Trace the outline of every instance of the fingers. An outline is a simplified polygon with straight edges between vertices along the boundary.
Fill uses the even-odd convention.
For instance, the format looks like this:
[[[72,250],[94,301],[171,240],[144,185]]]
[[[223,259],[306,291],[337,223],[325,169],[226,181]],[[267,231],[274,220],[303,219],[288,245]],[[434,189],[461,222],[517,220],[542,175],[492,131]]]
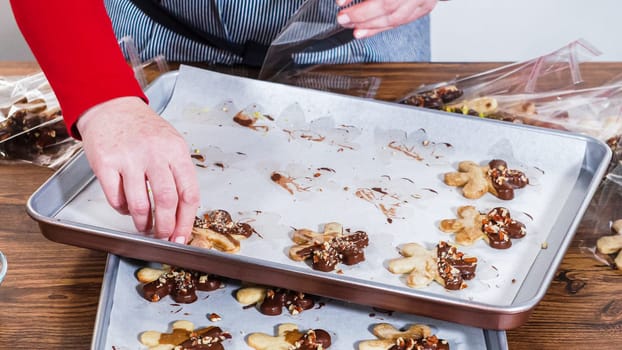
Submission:
[[[121,213],[130,215],[137,230],[147,232],[154,228],[154,236],[185,243],[186,237],[190,235],[200,200],[196,169],[190,157],[189,149],[184,139],[168,122],[163,119],[138,98],[132,97],[124,97],[105,102],[92,108],[82,116],[78,122],[78,127],[83,139],[83,147],[92,169],[100,182],[107,199],[111,206]]]
[[[383,31],[388,30],[413,21],[429,13],[434,7],[438,0],[367,0],[355,5],[351,6],[340,11],[337,18],[338,23],[345,27],[355,29],[354,36],[360,38],[371,36]],[[338,2],[340,6],[351,4],[352,1],[345,0],[343,5]]]
[[[384,20],[383,24],[377,26],[385,26],[389,25],[390,21],[387,17],[394,16],[396,12],[404,12],[408,8],[411,10],[417,7],[420,1],[418,0],[368,0],[344,9],[338,14],[338,22],[343,25],[357,26],[358,25],[366,25],[369,21],[376,20],[374,21]],[[404,14],[405,19],[408,14]]]
[[[192,230],[197,211],[200,204],[199,187],[198,181],[194,164],[190,160],[189,156],[187,160],[178,166],[171,168],[175,179],[178,193],[177,216],[177,220],[175,228],[172,233],[171,240],[180,243],[185,244]]]
[[[130,214],[137,230],[141,232],[148,232],[152,227],[151,204],[149,196],[144,172],[139,171],[131,168],[126,168],[121,175],[128,208]]]
[[[106,198],[111,207],[121,214],[124,215],[128,215],[129,211],[124,190],[123,189],[123,184],[121,177],[117,171],[109,168],[101,170],[97,176],[103,191],[106,195]]]
[[[191,232],[198,207],[200,202],[199,189],[194,167],[188,156],[188,161],[183,161],[178,164],[153,165],[145,172],[138,170],[134,171],[126,170],[123,176],[114,171],[106,170],[101,172],[98,177],[110,205],[120,213],[131,215],[136,229],[142,232],[147,232],[153,227],[154,236],[160,238],[167,238],[178,243],[185,244]],[[148,189],[145,179],[149,181],[150,186]]]
[[[147,179],[149,183],[154,206],[154,235],[159,238],[168,238],[172,233],[176,226],[177,217],[178,195],[175,180],[171,172],[168,164],[155,163],[150,165],[146,173]]]
[[[189,156],[171,164],[152,166],[148,171],[148,176],[155,208],[154,212],[155,220],[154,233],[156,237],[167,238],[178,243],[185,244],[188,236],[190,235],[200,200],[199,195],[199,188],[194,167]]]

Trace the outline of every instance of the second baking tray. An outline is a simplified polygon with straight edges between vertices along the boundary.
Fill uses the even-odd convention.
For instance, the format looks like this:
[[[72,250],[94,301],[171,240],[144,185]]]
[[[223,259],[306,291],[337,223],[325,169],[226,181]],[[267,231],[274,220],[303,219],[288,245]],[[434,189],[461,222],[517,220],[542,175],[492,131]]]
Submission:
[[[121,350],[143,348],[139,341],[140,333],[152,330],[167,334],[172,323],[179,320],[191,321],[197,327],[217,326],[231,334],[233,338],[222,343],[226,349],[252,349],[246,343],[247,336],[257,332],[273,335],[277,326],[284,323],[296,324],[300,330],[323,328],[331,335],[332,342],[331,349],[346,350],[355,350],[359,341],[375,339],[370,329],[375,325],[386,322],[399,330],[419,323],[429,326],[435,335],[448,341],[451,350],[508,350],[505,332],[480,329],[414,315],[375,309],[371,307],[341,302],[336,300],[320,298],[315,301],[315,307],[295,315],[289,314],[285,308],[279,316],[267,316],[260,313],[256,307],[248,307],[238,303],[235,297],[236,291],[245,285],[235,280],[225,280],[224,288],[209,292],[197,292],[198,300],[190,304],[178,304],[168,295],[158,302],[150,302],[141,297],[141,285],[135,278],[136,271],[146,266],[158,268],[159,264],[109,255],[107,262],[92,343],[92,349],[114,349]],[[215,322],[208,320],[211,313],[220,316],[220,320]]]
[[[144,260],[162,262],[246,281],[294,289],[317,295],[489,329],[508,329],[522,325],[544,294],[612,155],[606,144],[588,137],[450,114],[234,77],[183,66],[180,71],[163,76],[147,90],[151,103],[179,129],[194,149],[220,164],[205,163],[198,169],[203,201],[201,210],[222,208],[230,211],[235,219],[248,220],[262,234],[242,241],[240,253],[231,254],[172,243],[135,233],[130,220],[110,209],[84,155],[76,157],[33,194],[28,203],[28,212],[39,224],[44,235],[52,240]],[[438,231],[438,220],[455,217],[457,206],[474,205],[481,209],[507,205],[527,224],[528,234],[507,250],[495,251],[482,242],[460,249],[479,258],[478,272],[466,290],[448,292],[436,283],[421,289],[408,288],[401,277],[387,272],[386,261],[398,257],[397,246],[411,241],[430,246],[442,239],[451,241],[451,236]],[[287,255],[292,227],[320,230],[322,223],[339,220],[345,227],[368,231],[371,240],[364,263],[329,273],[312,270],[308,265],[290,260]],[[499,156],[529,171],[531,184],[510,201],[501,201],[490,194],[476,201],[463,198],[459,189],[443,184],[442,173],[452,171],[460,160],[486,161]],[[272,170],[297,175],[306,185],[288,192],[270,181]],[[232,119],[240,110],[264,123],[253,129],[234,124]],[[371,202],[354,196],[356,188],[381,188]],[[378,208],[395,207],[388,217]],[[421,156],[415,160],[404,155],[416,152]]]

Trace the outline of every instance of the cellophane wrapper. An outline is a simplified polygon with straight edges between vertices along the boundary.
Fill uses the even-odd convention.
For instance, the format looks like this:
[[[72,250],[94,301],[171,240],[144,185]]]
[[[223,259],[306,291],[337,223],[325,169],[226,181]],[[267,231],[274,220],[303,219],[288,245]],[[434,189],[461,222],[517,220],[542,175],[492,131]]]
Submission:
[[[71,137],[68,132],[59,103],[43,72],[38,72],[32,75],[17,77],[0,77],[0,161],[4,163],[26,162],[55,169],[59,168],[81,149],[81,142]],[[131,37],[124,37],[119,40],[120,47],[128,58],[128,64],[132,67],[135,77],[144,89],[152,80],[146,71],[153,72],[156,76],[168,71],[168,65],[162,54],[144,62],[139,59],[138,52]]]
[[[582,252],[587,254],[606,267],[622,270],[622,160],[612,164],[612,168],[600,185],[584,216],[575,241],[577,241]]]
[[[615,152],[618,147],[622,133],[622,76],[596,87],[585,81],[581,73],[581,65],[601,53],[585,40],[577,40],[551,53],[527,61],[511,64],[470,76],[422,86],[401,98],[397,102],[415,106],[442,110],[452,113],[463,114],[574,132],[592,136],[608,143]]]
[[[260,79],[291,85],[367,98],[371,98],[375,96],[381,82],[379,77],[355,77],[333,73],[329,74],[314,72],[314,69],[322,65],[333,63],[322,58],[322,64],[310,63],[305,61],[315,62],[313,57],[322,52],[344,44],[353,39],[352,29],[345,28],[336,22],[338,12],[342,9],[334,1],[318,0],[307,0],[288,21],[276,38],[271,42],[259,74]],[[351,6],[362,1],[356,0],[345,7]],[[356,57],[350,57],[351,61],[356,61]]]
[[[68,132],[57,100],[43,73],[38,73],[21,77],[0,77],[0,159],[3,163],[26,162],[53,168],[58,168],[80,148],[80,143],[71,137]]]

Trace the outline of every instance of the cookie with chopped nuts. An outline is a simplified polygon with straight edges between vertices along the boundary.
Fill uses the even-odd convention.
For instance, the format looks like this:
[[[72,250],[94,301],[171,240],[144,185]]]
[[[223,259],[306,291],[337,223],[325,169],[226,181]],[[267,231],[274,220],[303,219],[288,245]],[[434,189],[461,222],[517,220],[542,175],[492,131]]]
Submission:
[[[521,222],[513,218],[512,217],[509,210],[503,207],[497,207],[490,210],[483,219],[482,226],[484,233],[483,239],[493,248],[500,249],[506,249],[512,246],[512,239],[516,239],[523,238],[526,234],[526,226]]]
[[[513,218],[507,208],[501,207],[492,208],[487,214],[482,213],[473,206],[460,206],[457,211],[458,218],[441,220],[439,227],[441,231],[455,234],[455,241],[461,245],[472,245],[476,240],[483,239],[492,247],[498,249],[506,249],[511,247],[512,243],[511,239],[516,239],[523,238],[526,234],[526,226],[521,222]]]
[[[296,244],[289,249],[289,257],[296,261],[303,261],[311,258],[313,269],[326,272],[334,270],[339,263],[350,265],[356,264],[365,260],[364,249],[368,246],[369,242],[367,233],[362,231],[357,231],[350,234],[345,233],[341,224],[332,222],[325,225],[323,234],[307,229],[300,229],[295,231],[292,239]]]
[[[327,331],[320,329],[312,329],[305,332],[301,332],[296,324],[287,323],[278,325],[277,335],[275,336],[263,333],[253,333],[248,336],[247,340],[247,344],[256,350],[315,350],[328,349],[331,345],[331,339],[330,335]]]
[[[314,297],[300,292],[279,288],[273,288],[253,286],[254,287],[246,287],[239,289],[236,293],[236,298],[238,302],[246,306],[255,305],[262,314],[270,316],[276,316],[281,314],[283,308],[286,308],[291,315],[296,315],[305,310],[308,310],[314,307],[315,303]]]
[[[223,284],[220,277],[213,275],[196,271],[184,269],[167,265],[163,265],[161,269],[149,267],[145,267],[138,270],[136,274],[137,279],[143,284],[141,290],[144,298],[152,302],[157,302],[169,294],[177,303],[194,303],[197,299],[196,291],[212,291],[221,288]]]
[[[401,331],[392,325],[385,323],[375,325],[372,329],[372,333],[379,339],[361,341],[358,346],[358,350],[407,350],[411,349],[432,350],[449,350],[449,344],[445,339],[440,339],[436,336],[432,334],[429,326],[421,324],[415,324],[410,326],[403,331]]]
[[[249,224],[245,223],[234,222],[227,211],[219,209],[205,213],[202,218],[196,218],[194,224],[188,245],[211,249],[216,249],[223,252],[232,253],[238,252],[240,248],[240,241],[251,236],[256,231]]]
[[[503,200],[510,200],[514,198],[516,189],[524,188],[530,181],[522,171],[508,168],[507,163],[503,160],[497,159],[493,159],[485,166],[481,166],[472,161],[463,161],[458,164],[458,171],[444,174],[444,182],[450,186],[462,187],[463,194],[466,198],[473,199],[477,199],[489,193]]]
[[[395,274],[407,274],[406,279],[406,284],[411,287],[416,288],[424,287],[435,281],[449,290],[457,290],[467,288],[465,281],[474,278],[477,265],[477,257],[467,257],[454,246],[444,241],[440,241],[433,250],[429,250],[417,243],[408,243],[401,246],[400,253],[402,257],[390,260],[388,266],[389,271]]]
[[[220,327],[211,326],[203,328],[195,329],[192,322],[182,320],[173,323],[171,333],[163,333],[156,331],[146,331],[139,335],[140,341],[143,345],[147,346],[152,350],[160,350],[169,349],[182,350],[199,349],[197,348],[219,350],[224,349],[222,343],[228,339],[232,338],[230,333],[223,331]]]
[[[461,245],[471,245],[476,241],[480,239],[484,236],[483,227],[483,221],[485,216],[481,213],[473,206],[462,206],[457,209],[457,219],[445,219],[441,220],[439,227],[441,231],[448,233],[453,233],[455,234],[454,238],[457,243]]]

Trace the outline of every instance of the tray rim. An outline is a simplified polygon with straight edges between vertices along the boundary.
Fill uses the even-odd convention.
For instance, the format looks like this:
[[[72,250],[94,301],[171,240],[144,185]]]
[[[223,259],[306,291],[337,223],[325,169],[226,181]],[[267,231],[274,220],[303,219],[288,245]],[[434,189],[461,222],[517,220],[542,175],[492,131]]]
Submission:
[[[70,188],[61,198],[69,199],[95,179],[84,154],[80,152],[42,185],[29,199],[27,205],[27,212],[39,225],[44,236],[53,241],[99,250],[107,246],[106,252],[151,261],[153,256],[160,256],[167,252],[173,251],[180,253],[178,245],[142,236],[134,236],[121,231],[105,230],[83,224],[52,218],[63,206],[47,212],[54,214],[48,216],[41,214],[37,204],[37,199],[44,196],[52,187]],[[417,296],[407,295],[418,303],[429,303],[435,307],[450,312],[451,316],[441,317],[429,307],[418,314],[488,329],[510,329],[522,325],[545,294],[556,270],[548,268],[542,277],[541,284],[534,295],[515,304],[501,306],[461,300],[449,300],[441,298],[437,295],[419,292]],[[583,200],[582,205],[577,208],[575,217],[569,224],[558,249],[553,254],[553,258],[550,262],[552,267],[560,264],[588,205],[589,201]],[[611,159],[611,151],[605,143],[589,136],[570,133],[524,125],[515,125],[511,127],[522,127],[545,133],[562,134],[566,137],[579,138],[588,144],[600,149],[600,157],[607,160]],[[218,266],[225,267],[232,257],[230,254],[203,250],[192,247],[184,247],[184,255],[206,259]],[[146,92],[158,84],[168,84],[171,88],[168,99],[149,99],[160,103],[152,107],[158,111],[162,111],[171,97],[178,71],[173,71],[161,75],[147,88]],[[361,294],[361,282],[351,281],[344,286],[351,288],[341,296],[335,294],[326,296],[365,304],[366,299]],[[301,291],[323,295],[321,291],[304,282],[305,277],[313,279],[318,277],[315,273],[286,266],[289,270],[299,276],[289,276],[303,284]],[[195,259],[186,257],[181,262],[177,260],[173,264],[199,270],[208,270]],[[591,182],[601,177],[606,169],[608,162],[603,162],[595,169],[582,169],[583,175],[589,170],[596,175],[591,177]],[[65,175],[76,168],[87,173],[81,177],[82,182],[75,183],[75,177]],[[329,281],[334,285],[344,284],[343,275],[338,279],[334,276],[323,276],[322,282]],[[391,292],[391,300],[396,302],[405,295],[395,288]],[[393,309],[412,313],[411,306],[399,303],[400,307]],[[591,198],[598,186],[590,186],[585,198]],[[256,276],[246,273],[247,281],[261,283]],[[94,240],[88,242],[80,237],[84,233],[89,233]],[[271,284],[276,286],[287,287],[283,282],[274,279]],[[377,302],[374,306],[387,308],[387,300]],[[508,123],[494,120],[477,120],[481,122]],[[270,266],[276,272],[284,272],[277,266]],[[236,271],[235,276],[226,276],[240,279],[240,272]],[[387,103],[395,106],[395,102],[374,101],[378,103]],[[474,119],[472,117],[457,115],[453,117]],[[250,260],[236,255],[233,259]],[[410,105],[403,108],[417,108]],[[349,292],[355,296],[346,297]],[[375,293],[383,288],[375,288]],[[304,88],[292,86],[291,88],[300,89]],[[158,261],[168,263],[173,261]]]

